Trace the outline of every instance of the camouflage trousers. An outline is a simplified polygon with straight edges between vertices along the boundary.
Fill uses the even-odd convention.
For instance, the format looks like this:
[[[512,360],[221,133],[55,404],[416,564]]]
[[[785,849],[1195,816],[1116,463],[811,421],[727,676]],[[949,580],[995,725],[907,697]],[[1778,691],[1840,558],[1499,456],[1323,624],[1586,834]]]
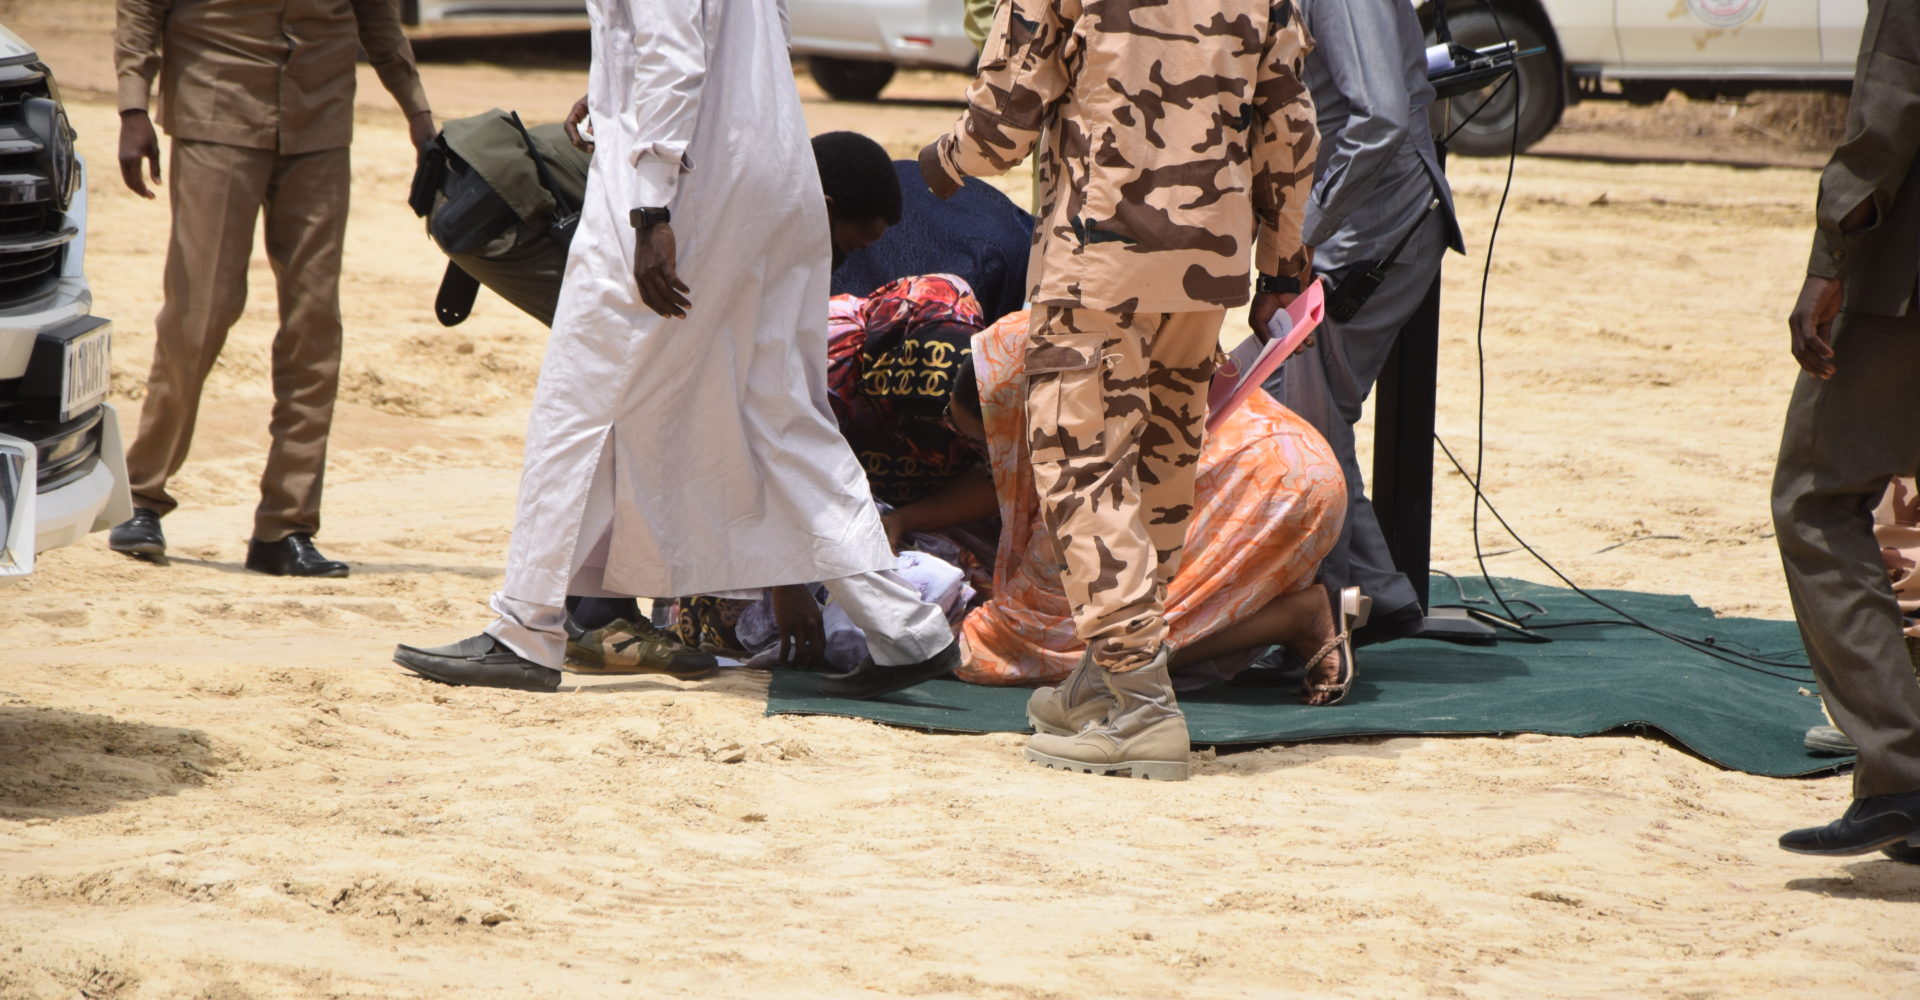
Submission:
[[[1062,580],[1078,636],[1090,646],[1096,663],[1116,672],[1148,664],[1166,641],[1165,594],[1180,561],[1193,509],[1195,482],[1207,413],[1206,398],[1225,310],[1151,314],[1035,306],[1026,353],[1026,407],[1032,468],[1043,517],[1064,562]]]

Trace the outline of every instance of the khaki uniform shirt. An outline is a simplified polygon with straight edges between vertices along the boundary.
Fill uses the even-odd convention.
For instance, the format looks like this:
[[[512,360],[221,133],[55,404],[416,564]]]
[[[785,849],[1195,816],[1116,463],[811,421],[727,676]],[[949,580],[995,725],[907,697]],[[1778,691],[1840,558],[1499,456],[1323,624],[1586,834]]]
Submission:
[[[1312,41],[1290,0],[1173,0],[1157,5],[1092,0],[1001,0],[960,122],[936,145],[942,164],[955,177],[1003,173],[1021,162],[1047,132],[1039,168],[1043,199],[1030,269],[1031,299],[1036,304],[1126,312],[1177,312],[1236,306],[1249,299],[1249,250],[1261,272],[1303,278],[1307,269],[1299,231],[1312,180],[1317,136],[1315,113],[1300,73]]]
[[[363,46],[380,79],[408,115],[429,110],[409,44],[400,24],[397,0],[118,0],[115,41],[120,111],[146,110],[157,72],[160,103],[158,122],[175,139],[206,141],[294,154],[344,147],[351,141],[357,53]]]

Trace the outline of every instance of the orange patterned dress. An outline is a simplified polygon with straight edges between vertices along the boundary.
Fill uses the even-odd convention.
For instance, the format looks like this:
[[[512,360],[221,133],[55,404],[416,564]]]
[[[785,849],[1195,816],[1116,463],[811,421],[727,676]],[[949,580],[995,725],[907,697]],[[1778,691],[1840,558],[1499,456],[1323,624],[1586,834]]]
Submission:
[[[1305,421],[1264,394],[1255,394],[1204,444],[1185,558],[1169,589],[1166,603],[1172,644],[1185,645],[1247,617],[1276,598],[1310,586],[1342,527],[1347,497],[1340,467],[1325,439]],[[967,617],[962,626],[966,655],[957,675],[973,683],[1002,685],[1054,683],[1071,670],[1082,652],[1059,579],[1061,558],[1041,519],[1027,451],[1023,397],[1027,312],[1012,313],[974,337],[973,354],[1002,524],[994,573],[994,597]],[[1218,679],[1245,668],[1260,650],[1176,671],[1176,680]]]

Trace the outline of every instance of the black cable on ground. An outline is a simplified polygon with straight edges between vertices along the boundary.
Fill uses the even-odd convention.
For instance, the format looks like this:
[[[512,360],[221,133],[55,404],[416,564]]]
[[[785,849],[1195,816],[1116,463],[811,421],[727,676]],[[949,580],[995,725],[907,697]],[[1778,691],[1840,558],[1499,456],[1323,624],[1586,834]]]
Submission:
[[[1487,509],[1524,550],[1576,594],[1618,616],[1618,620],[1593,619],[1544,624],[1528,621],[1534,615],[1515,615],[1508,609],[1508,616],[1532,630],[1573,627],[1577,625],[1623,624],[1643,629],[1700,653],[1745,669],[1783,679],[1806,683],[1810,679],[1778,673],[1764,668],[1770,666],[1810,671],[1810,666],[1722,648],[1712,639],[1698,639],[1651,624],[1625,611],[1583,588],[1543,556],[1516,532],[1481,491],[1479,485],[1468,473],[1444,442],[1436,434],[1436,442],[1460,474],[1474,490],[1477,503],[1485,503]],[[1493,593],[1492,582],[1482,566],[1483,579]]]
[[[1700,639],[1655,626],[1615,606],[1581,587],[1529,544],[1510,526],[1481,488],[1484,471],[1487,385],[1484,335],[1491,264],[1500,227],[1510,195],[1517,158],[1520,109],[1523,93],[1517,66],[1467,117],[1449,133],[1443,143],[1481,113],[1510,81],[1514,87],[1514,111],[1507,170],[1483,265],[1475,338],[1477,379],[1475,472],[1470,475],[1436,431],[1435,442],[1473,491],[1472,529],[1475,558],[1483,582],[1507,619],[1531,630],[1605,624],[1624,624],[1645,630],[1694,651],[1750,671],[1785,680],[1808,683],[1810,679],[1776,672],[1766,667],[1811,671],[1810,665],[1721,648],[1712,638]],[[1575,593],[1619,617],[1617,622],[1599,619],[1540,624],[1528,622],[1536,613],[1517,614],[1499,589],[1486,566],[1480,531],[1480,512],[1482,505],[1523,549]],[[1487,10],[1504,42],[1517,50],[1517,42],[1506,32],[1499,14],[1487,0],[1479,2]]]

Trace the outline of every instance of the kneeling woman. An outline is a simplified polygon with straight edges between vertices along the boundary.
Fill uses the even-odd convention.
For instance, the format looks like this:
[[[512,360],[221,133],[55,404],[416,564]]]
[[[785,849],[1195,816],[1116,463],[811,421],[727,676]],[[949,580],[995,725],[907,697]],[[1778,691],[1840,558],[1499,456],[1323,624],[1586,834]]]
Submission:
[[[1315,581],[1320,563],[1337,538],[1347,504],[1339,463],[1322,437],[1304,420],[1262,394],[1256,394],[1207,436],[1197,477],[1196,506],[1182,563],[1166,597],[1175,684],[1188,690],[1230,678],[1248,667],[1266,646],[1282,645],[1309,664],[1301,697],[1307,705],[1333,704],[1345,697],[1354,676],[1351,652],[1336,614],[1340,599]],[[1067,675],[1083,655],[1058,573],[1062,561],[1041,517],[1028,454],[1023,395],[1027,313],[1011,314],[973,338],[971,377],[959,379],[950,413],[951,424],[988,455],[1002,527],[995,560],[992,598],[965,618],[962,680],[1002,685],[1054,683]],[[973,520],[993,512],[979,509],[952,515]]]

